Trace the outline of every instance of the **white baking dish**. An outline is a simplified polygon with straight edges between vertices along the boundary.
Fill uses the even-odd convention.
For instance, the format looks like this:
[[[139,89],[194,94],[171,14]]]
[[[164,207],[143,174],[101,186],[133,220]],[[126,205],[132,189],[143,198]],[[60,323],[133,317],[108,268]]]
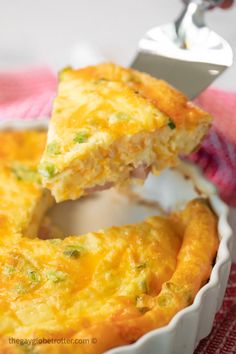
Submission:
[[[220,307],[223,299],[230,269],[233,238],[232,231],[227,221],[228,208],[219,198],[214,187],[202,177],[197,168],[184,162],[177,170],[166,170],[158,177],[150,176],[143,187],[137,187],[133,190],[151,203],[145,204],[128,201],[125,196],[121,196],[112,190],[102,192],[91,198],[83,198],[82,201],[66,202],[57,205],[50,213],[53,220],[68,234],[77,234],[95,230],[104,227],[138,221],[148,216],[160,213],[156,201],[166,210],[180,208],[189,200],[198,196],[206,196],[209,200],[213,209],[219,218],[218,228],[220,239],[220,244],[215,264],[213,268],[209,282],[198,292],[193,304],[177,313],[168,325],[160,329],[155,330],[146,334],[135,343],[110,350],[105,354],[191,354],[201,339],[208,335],[211,330],[215,314]],[[47,129],[47,120],[35,120],[33,121],[6,121],[0,123],[0,129]]]

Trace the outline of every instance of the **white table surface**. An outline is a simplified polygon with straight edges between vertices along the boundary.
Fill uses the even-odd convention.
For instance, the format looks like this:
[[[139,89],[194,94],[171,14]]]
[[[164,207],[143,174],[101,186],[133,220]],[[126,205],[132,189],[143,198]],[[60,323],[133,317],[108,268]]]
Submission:
[[[44,64],[50,65],[56,69],[69,64],[73,61],[77,47],[84,43],[88,43],[99,51],[104,58],[112,60],[124,65],[129,63],[135,52],[139,38],[151,27],[168,22],[176,17],[181,10],[182,5],[180,0],[53,0],[42,0],[38,1],[26,0],[0,0],[0,70],[17,68],[22,66]],[[232,9],[225,11],[219,9],[209,12],[206,17],[209,26],[229,41],[234,50],[236,50],[236,5]],[[236,60],[235,64],[216,81],[215,85],[225,89],[236,90]],[[236,209],[231,209],[230,218],[232,226],[236,231]]]

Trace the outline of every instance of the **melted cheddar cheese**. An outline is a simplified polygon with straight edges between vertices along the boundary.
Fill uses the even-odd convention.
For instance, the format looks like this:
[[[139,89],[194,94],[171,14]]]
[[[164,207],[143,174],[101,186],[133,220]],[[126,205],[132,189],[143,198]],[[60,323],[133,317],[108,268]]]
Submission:
[[[163,81],[154,79],[146,74],[112,64],[101,64],[96,66],[78,70],[66,69],[60,73],[58,94],[54,102],[54,106],[49,128],[47,145],[39,167],[39,171],[43,177],[43,185],[50,189],[58,202],[67,199],[76,199],[95,186],[110,184],[118,185],[128,181],[134,169],[140,166],[152,166],[153,171],[159,171],[164,168],[176,164],[178,154],[189,154],[200,142],[208,130],[211,118],[207,113],[201,110],[188,101],[186,97]]]

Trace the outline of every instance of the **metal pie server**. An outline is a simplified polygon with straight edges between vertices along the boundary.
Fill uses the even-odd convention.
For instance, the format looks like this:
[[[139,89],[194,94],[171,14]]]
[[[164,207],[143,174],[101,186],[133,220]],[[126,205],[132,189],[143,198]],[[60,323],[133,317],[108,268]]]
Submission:
[[[160,79],[164,79],[172,85],[184,93],[191,99],[195,97],[207,87],[226,69],[232,65],[233,61],[233,53],[229,44],[221,37],[205,25],[204,19],[204,15],[207,10],[213,7],[219,6],[223,0],[185,0],[186,7],[180,16],[175,22],[150,29],[141,40],[139,44],[139,51],[131,66],[132,68],[146,72]]]

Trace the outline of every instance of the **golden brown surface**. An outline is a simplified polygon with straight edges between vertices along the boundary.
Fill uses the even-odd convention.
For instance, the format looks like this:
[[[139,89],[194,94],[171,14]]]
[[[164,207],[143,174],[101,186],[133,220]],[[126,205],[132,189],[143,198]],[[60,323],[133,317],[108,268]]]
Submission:
[[[35,170],[46,144],[46,131],[0,131],[0,139],[1,143],[0,150],[0,160],[1,164],[8,164],[16,161],[21,162],[28,166],[32,166]]]
[[[110,228],[80,236],[70,236],[63,240],[58,239],[44,240],[22,236],[22,217],[25,223],[30,222],[30,218],[24,218],[31,210],[31,205],[23,204],[24,213],[18,215],[18,223],[11,229],[1,229],[0,262],[0,354],[11,354],[41,353],[60,354],[99,354],[112,347],[133,342],[152,329],[161,327],[167,324],[179,310],[191,304],[200,287],[206,282],[209,277],[218,245],[217,226],[217,218],[202,200],[196,200],[189,203],[183,211],[166,217],[151,217],[138,224]],[[35,182],[15,179],[14,195],[27,196]],[[25,343],[31,340],[35,343],[43,339],[47,341],[64,340],[59,344],[46,344],[36,345],[33,349],[30,345],[18,346],[14,340],[21,340]],[[11,166],[12,160],[5,158],[2,164]],[[11,208],[4,215],[11,221]],[[9,193],[4,196],[4,203],[10,203],[9,199]],[[19,197],[14,203],[22,203]],[[13,136],[9,135],[7,139],[12,140]],[[41,138],[35,133],[36,140]],[[30,198],[34,198],[34,194],[30,194]],[[91,339],[96,337],[96,343]],[[20,182],[26,187],[25,191]],[[72,344],[65,344],[67,340]]]
[[[175,164],[179,154],[189,154],[200,142],[208,130],[211,118],[207,113],[201,110],[188,101],[186,97],[163,81],[154,79],[146,74],[112,64],[101,64],[96,66],[78,70],[66,69],[61,72],[58,93],[54,103],[52,118],[50,122],[47,146],[40,164],[39,170],[43,177],[44,186],[51,190],[57,201],[68,199],[76,199],[87,192],[86,190],[98,185],[105,185],[106,183],[121,184],[128,180],[132,174],[133,169],[141,165],[152,166],[153,171],[159,171],[164,168]]]

